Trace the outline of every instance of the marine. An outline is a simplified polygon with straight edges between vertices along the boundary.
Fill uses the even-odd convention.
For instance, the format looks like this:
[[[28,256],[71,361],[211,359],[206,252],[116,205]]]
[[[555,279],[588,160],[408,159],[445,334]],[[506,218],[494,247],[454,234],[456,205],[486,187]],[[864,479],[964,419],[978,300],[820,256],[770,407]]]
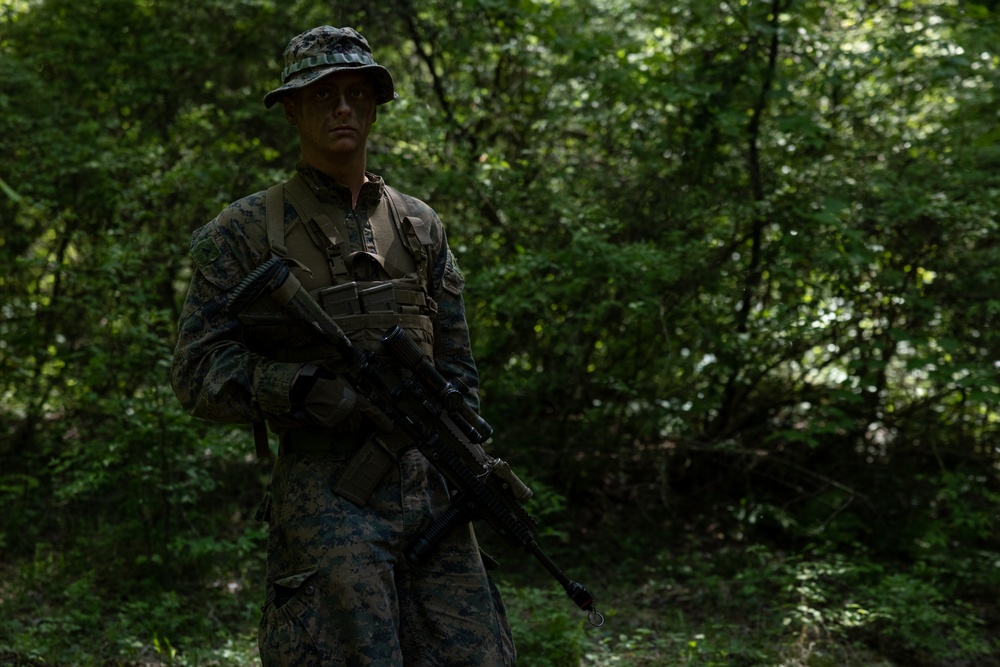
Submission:
[[[390,72],[375,62],[367,39],[350,27],[317,26],[291,39],[285,51],[281,84],[264,97],[267,108],[280,104],[287,122],[298,130],[303,158],[289,180],[235,201],[192,235],[191,254],[194,269],[181,316],[170,380],[181,403],[193,416],[218,422],[254,424],[259,455],[268,456],[266,428],[277,434],[278,448],[269,489],[257,516],[268,523],[267,576],[258,643],[262,665],[513,665],[516,653],[502,600],[487,571],[471,524],[450,534],[431,558],[415,566],[405,559],[406,545],[449,506],[448,483],[419,452],[398,441],[385,466],[372,470],[363,455],[375,441],[393,443],[393,424],[352,388],[336,355],[265,295],[237,313],[229,308],[233,291],[270,257],[285,257],[299,281],[346,332],[354,345],[378,353],[381,333],[396,324],[429,356],[442,376],[464,389],[467,404],[479,411],[479,378],[472,351],[463,298],[464,281],[437,213],[423,201],[393,189],[367,168],[367,140],[380,106],[398,98]]]

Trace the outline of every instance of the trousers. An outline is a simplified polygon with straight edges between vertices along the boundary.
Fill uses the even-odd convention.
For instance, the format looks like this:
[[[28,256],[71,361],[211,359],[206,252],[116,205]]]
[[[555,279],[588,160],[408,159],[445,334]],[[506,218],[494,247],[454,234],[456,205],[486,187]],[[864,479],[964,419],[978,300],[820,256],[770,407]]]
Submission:
[[[404,549],[449,503],[446,480],[414,449],[403,453],[363,508],[335,494],[332,489],[348,462],[343,455],[328,453],[280,455],[276,460],[269,491],[270,497],[266,596],[257,640],[263,667],[403,667],[448,666],[511,667],[516,655],[507,616],[499,593],[486,571],[471,523],[452,532],[431,556],[418,565],[407,562]]]

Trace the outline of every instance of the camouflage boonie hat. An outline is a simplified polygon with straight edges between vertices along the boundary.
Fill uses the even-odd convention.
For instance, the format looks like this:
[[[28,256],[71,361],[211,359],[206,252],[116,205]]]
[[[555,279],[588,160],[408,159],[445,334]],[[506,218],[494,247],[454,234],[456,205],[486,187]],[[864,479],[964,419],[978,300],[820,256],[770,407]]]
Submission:
[[[264,99],[265,107],[269,108],[275,104],[281,96],[295,89],[306,86],[331,73],[348,69],[369,73],[374,81],[376,104],[384,104],[397,98],[389,70],[375,63],[368,41],[359,33],[351,27],[338,28],[329,26],[321,26],[301,33],[290,41],[284,52],[285,66],[281,75],[282,85],[268,93]]]

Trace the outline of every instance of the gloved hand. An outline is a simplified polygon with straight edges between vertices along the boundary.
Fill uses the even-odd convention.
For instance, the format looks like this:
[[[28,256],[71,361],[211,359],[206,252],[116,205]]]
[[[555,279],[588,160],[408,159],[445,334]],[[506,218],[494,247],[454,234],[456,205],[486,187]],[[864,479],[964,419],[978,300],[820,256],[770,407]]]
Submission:
[[[393,425],[387,416],[362,396],[358,395],[346,379],[316,366],[307,364],[301,368],[292,384],[290,395],[293,407],[301,410],[309,421],[323,428],[353,431],[361,427],[363,416],[367,418],[383,431],[391,430]]]

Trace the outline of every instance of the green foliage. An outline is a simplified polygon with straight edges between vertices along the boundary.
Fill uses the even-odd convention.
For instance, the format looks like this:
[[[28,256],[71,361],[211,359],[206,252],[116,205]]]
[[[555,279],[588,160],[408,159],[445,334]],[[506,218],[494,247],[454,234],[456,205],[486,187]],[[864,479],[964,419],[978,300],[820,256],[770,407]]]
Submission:
[[[502,589],[518,651],[518,665],[529,667],[577,667],[580,663],[586,640],[583,627],[584,620],[565,605],[561,589],[518,588],[506,588]]]
[[[5,583],[0,588],[0,662],[238,664],[251,658],[231,636],[250,637],[262,531],[249,520],[266,478],[265,466],[248,458],[246,433],[193,422],[177,405],[166,379],[178,310],[189,272],[187,238],[226,203],[285,176],[298,150],[282,118],[259,104],[276,79],[287,38],[318,22],[355,25],[372,38],[377,58],[393,71],[402,98],[381,110],[369,162],[393,184],[424,198],[440,212],[469,281],[466,294],[487,419],[497,427],[495,448],[532,482],[547,544],[620,581],[645,572],[634,595],[604,581],[617,628],[585,635],[560,598],[512,573],[511,601],[526,661],[581,657],[589,664],[987,664],[1000,623],[998,576],[1000,300],[996,294],[1000,197],[998,9],[988,2],[731,1],[725,2],[474,0],[326,7],[314,3],[226,0],[191,3],[49,0],[0,4],[0,443]],[[97,627],[100,643],[87,644],[87,627]]]
[[[245,665],[256,645],[248,630],[259,618],[254,587],[261,574],[246,553],[258,553],[263,544],[258,529],[248,529],[245,533],[212,548],[214,567],[173,548],[147,560],[143,555],[130,562],[116,558],[108,550],[122,547],[122,542],[97,547],[86,544],[65,555],[54,550],[53,545],[39,544],[35,556],[14,569],[5,567],[5,588],[0,609],[0,662],[8,664],[7,651],[25,664],[124,665],[156,659],[157,664],[195,665],[200,664]],[[240,646],[232,641],[234,627],[246,637]],[[104,553],[106,560],[93,562],[94,553]]]
[[[632,574],[630,595],[618,599],[618,606],[610,610],[608,627],[587,655],[585,664],[733,665],[948,664],[952,659],[987,665],[998,649],[995,635],[982,621],[980,612],[967,602],[955,584],[967,567],[983,575],[979,585],[991,589],[996,586],[996,554],[962,562],[920,563],[912,568],[889,570],[860,545],[849,557],[816,545],[798,555],[783,554],[761,546],[743,548],[691,545],[682,550],[663,552],[641,572]]]

